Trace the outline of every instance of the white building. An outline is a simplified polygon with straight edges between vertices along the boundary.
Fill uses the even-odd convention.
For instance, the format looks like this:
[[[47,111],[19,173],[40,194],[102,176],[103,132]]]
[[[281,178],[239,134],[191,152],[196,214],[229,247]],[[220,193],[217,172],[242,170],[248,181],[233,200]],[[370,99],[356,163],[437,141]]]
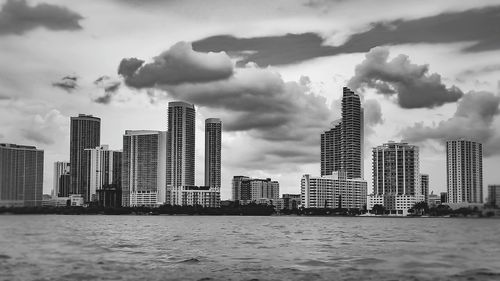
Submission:
[[[447,183],[448,203],[483,203],[483,186],[482,163],[482,144],[477,142],[461,139],[457,140],[451,140],[446,142],[447,160]]]
[[[181,187],[174,187],[171,191],[171,201],[173,205],[188,206],[193,206],[197,205],[205,207],[214,207],[212,208],[220,207],[220,189],[218,188],[206,186],[183,186]]]
[[[97,190],[101,190],[103,186],[114,184],[120,187],[121,183],[121,178],[122,152],[110,150],[108,145],[100,145],[102,146],[91,149],[85,149],[85,153],[87,153],[88,165],[88,173],[86,182],[87,186],[85,189],[89,191],[89,201],[97,201]]]
[[[279,197],[279,182],[273,181],[269,178],[265,179],[255,179],[244,176],[234,176],[233,179],[233,199],[238,201],[242,204],[256,203],[261,202],[265,202],[269,203],[273,205],[277,204]]]
[[[383,205],[390,214],[397,215],[408,215],[408,209],[412,208],[414,204],[425,200],[425,196],[422,191],[421,177],[419,163],[419,151],[418,147],[404,142],[398,143],[391,141],[380,146],[373,148],[372,154],[373,172],[373,194],[369,195],[367,199],[367,209],[372,210],[373,206],[377,204]],[[424,183],[428,185],[428,182]]]
[[[303,207],[308,208],[363,208],[366,203],[367,187],[367,182],[362,179],[348,179],[345,173],[341,172],[333,172],[332,175],[319,177],[313,177],[307,174],[302,177],[301,184],[301,203]]]
[[[135,131],[127,130],[123,138],[122,178],[122,206],[143,206],[154,207],[165,203],[166,193],[166,160],[167,136],[166,132],[145,130]]]

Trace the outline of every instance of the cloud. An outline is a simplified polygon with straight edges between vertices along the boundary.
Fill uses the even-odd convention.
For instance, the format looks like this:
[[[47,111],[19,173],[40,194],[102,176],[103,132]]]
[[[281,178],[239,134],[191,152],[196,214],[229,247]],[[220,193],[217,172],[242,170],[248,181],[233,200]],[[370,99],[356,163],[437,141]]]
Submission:
[[[442,83],[440,74],[434,73],[430,74],[428,65],[422,65],[412,64],[408,56],[404,55],[400,55],[389,61],[389,51],[387,47],[376,47],[368,52],[364,61],[355,67],[355,76],[351,78],[348,84],[353,90],[363,91],[369,88],[373,88],[380,94],[397,97],[397,103],[404,108],[431,108],[442,105],[445,103],[455,102],[463,96],[463,92],[457,87],[453,86],[448,88]]]
[[[54,82],[53,81],[52,86],[57,87],[64,90],[68,92],[70,92],[77,88],[78,87],[77,80],[78,82],[78,77],[74,76],[64,76],[60,81]]]
[[[64,7],[45,3],[40,3],[35,6],[29,6],[25,0],[7,0],[0,11],[0,36],[12,34],[21,35],[30,30],[40,27],[44,27],[51,30],[78,30],[82,28],[79,22],[83,17],[77,13],[70,10]]]
[[[104,95],[101,96],[94,99],[93,100],[94,102],[104,104],[108,104],[111,102],[113,97],[121,86],[121,81],[112,79],[108,76],[105,75],[100,77],[94,81],[94,84],[98,86],[100,88],[104,89]]]
[[[423,18],[406,20],[400,19],[384,22],[377,22],[370,25],[366,31],[354,34],[339,46],[328,46],[323,38],[315,33],[289,34],[278,36],[239,38],[229,35],[216,35],[193,42],[194,50],[203,52],[214,51],[224,51],[235,57],[244,57],[238,62],[239,66],[251,61],[256,63],[260,66],[293,64],[314,58],[349,53],[367,52],[374,47],[386,45],[413,44],[423,43],[432,44],[466,42],[472,43],[461,51],[468,52],[479,52],[500,49],[500,38],[496,27],[500,25],[500,6],[492,6],[479,9],[474,9],[458,12],[443,13]],[[318,2],[313,0],[312,4]]]
[[[194,52],[190,43],[183,42],[179,42],[163,53],[153,59],[153,62],[144,64],[145,61],[135,58],[123,59],[120,63],[118,73],[124,77],[126,85],[136,88],[148,88],[157,85],[173,85],[187,83],[208,82],[227,78],[231,76],[233,72],[233,65],[230,59],[224,52],[218,53],[204,53]]]
[[[39,114],[33,116],[25,128],[20,129],[21,131],[21,135],[26,139],[38,143],[48,145],[54,144],[57,138],[61,136],[63,132],[61,132],[61,127],[65,126],[67,122],[67,118],[62,115],[58,110],[54,109],[43,116]]]
[[[366,125],[369,127],[384,123],[384,121],[382,117],[382,112],[380,104],[377,100],[369,99],[371,100],[365,100],[362,105],[364,109],[364,118],[366,121]]]
[[[495,64],[493,65],[489,65],[474,69],[470,69],[463,71],[457,75],[461,80],[467,77],[480,75],[495,72],[500,72],[500,66],[499,64]]]
[[[404,139],[413,142],[423,142],[427,140],[437,140],[442,143],[448,139],[456,139],[460,138],[471,139],[483,143],[484,147],[484,151],[485,155],[500,154],[500,147],[495,142],[495,136],[494,119],[500,112],[499,106],[500,102],[500,96],[487,92],[469,92],[458,102],[457,109],[454,116],[433,126],[425,126],[422,122],[416,123],[411,127],[403,129],[401,133]]]

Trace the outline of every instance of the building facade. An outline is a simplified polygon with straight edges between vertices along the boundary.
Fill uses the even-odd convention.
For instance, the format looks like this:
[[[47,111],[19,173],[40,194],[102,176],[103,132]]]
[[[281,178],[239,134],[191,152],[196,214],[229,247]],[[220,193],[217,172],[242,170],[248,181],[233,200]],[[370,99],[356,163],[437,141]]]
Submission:
[[[86,182],[87,184],[86,188],[89,192],[89,201],[93,202],[97,201],[97,191],[101,189],[105,186],[113,185],[115,189],[121,189],[122,159],[122,152],[110,150],[108,145],[100,145],[102,146],[91,149],[85,149],[86,157],[89,160],[87,170],[88,170]]]
[[[167,132],[145,130],[137,131],[127,130],[123,137],[122,172],[121,180],[122,184],[122,206],[143,206],[154,207],[165,203],[166,197],[166,166],[167,154],[166,150],[167,144]]]
[[[217,208],[220,207],[220,189],[208,186],[183,186],[181,187],[175,187],[175,192],[172,192],[172,202],[174,202],[174,205],[187,206],[197,206]]]
[[[348,179],[363,178],[363,159],[364,127],[364,117],[363,110],[361,106],[360,97],[348,88],[344,86],[343,90],[342,107],[342,119],[336,121],[332,123],[332,128],[321,135],[321,175],[326,176],[330,175],[335,171],[345,171]]]
[[[273,181],[269,178],[265,179],[254,179],[249,177],[243,176],[235,176],[232,181],[233,187],[233,195],[233,199],[241,204],[257,203],[261,201],[264,202],[268,202],[274,205],[276,204],[279,198],[279,182]]]
[[[294,210],[298,209],[301,205],[301,194],[283,194],[281,198],[279,199],[277,204],[276,207],[277,211],[288,210]]]
[[[43,185],[44,151],[40,150],[33,146],[27,146],[21,145],[0,143],[0,206],[17,206],[36,207],[42,205]]]
[[[308,174],[304,175],[301,180],[301,205],[306,208],[345,208],[350,209],[355,208],[362,209],[366,205],[367,195],[367,182],[361,179],[349,179],[345,172],[339,172],[337,171],[328,176],[314,177]]]
[[[168,107],[168,122],[167,141],[168,145],[167,152],[167,183],[168,187],[195,186],[195,108],[193,104],[178,101],[176,102],[169,102]]]
[[[216,118],[209,118],[205,120],[205,185],[214,188],[221,188],[221,149],[222,127],[222,123],[220,119]]]
[[[86,152],[85,154],[85,149],[94,148],[100,146],[100,128],[101,122],[100,118],[89,115],[79,114],[79,116],[70,118],[70,172],[71,186],[69,194],[78,194],[82,195],[84,202],[88,202],[91,199],[89,191],[87,188],[88,184],[86,181],[88,177],[88,160]]]
[[[380,146],[373,148],[372,155],[373,194],[370,195],[367,201],[367,209],[371,210],[375,204],[382,204],[390,214],[401,215],[408,215],[408,209],[412,208],[414,204],[425,200],[422,190],[420,169],[419,166],[419,147],[405,143],[389,142]]]
[[[500,185],[488,185],[488,205],[491,207],[496,208],[500,208]]]
[[[474,141],[460,139],[458,140],[450,140],[446,142],[447,164],[447,185],[448,203],[483,203],[483,186],[482,163],[482,144]]]
[[[241,185],[244,179],[245,180],[249,180],[250,178],[251,177],[243,176],[234,176],[232,180],[232,199],[233,201],[237,201],[241,200]]]
[[[424,201],[427,202],[428,202],[429,196],[429,175],[427,174],[420,174],[420,176],[421,194],[424,195]]]
[[[59,162],[59,161],[54,163],[54,169],[53,184],[52,197],[68,197],[70,192],[70,162]]]

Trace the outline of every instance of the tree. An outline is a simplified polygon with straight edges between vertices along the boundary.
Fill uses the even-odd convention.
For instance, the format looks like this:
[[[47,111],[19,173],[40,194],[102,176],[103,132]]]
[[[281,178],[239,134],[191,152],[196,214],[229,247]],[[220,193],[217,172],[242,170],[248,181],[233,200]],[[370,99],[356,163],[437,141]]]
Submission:
[[[413,207],[411,208],[414,209],[416,212],[416,214],[421,215],[428,212],[429,210],[429,208],[427,202],[423,201],[415,203]]]
[[[384,206],[379,204],[375,204],[372,209],[372,213],[373,212],[378,215],[384,214],[386,209],[385,208]]]

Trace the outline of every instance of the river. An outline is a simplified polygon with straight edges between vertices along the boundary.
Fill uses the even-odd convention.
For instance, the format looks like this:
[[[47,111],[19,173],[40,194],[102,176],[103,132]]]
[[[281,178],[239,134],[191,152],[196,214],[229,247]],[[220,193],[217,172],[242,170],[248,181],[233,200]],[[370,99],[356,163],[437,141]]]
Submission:
[[[437,218],[314,217],[273,216],[269,217],[221,216],[90,216],[40,215],[0,215],[0,280],[209,280],[500,280],[500,219]]]

